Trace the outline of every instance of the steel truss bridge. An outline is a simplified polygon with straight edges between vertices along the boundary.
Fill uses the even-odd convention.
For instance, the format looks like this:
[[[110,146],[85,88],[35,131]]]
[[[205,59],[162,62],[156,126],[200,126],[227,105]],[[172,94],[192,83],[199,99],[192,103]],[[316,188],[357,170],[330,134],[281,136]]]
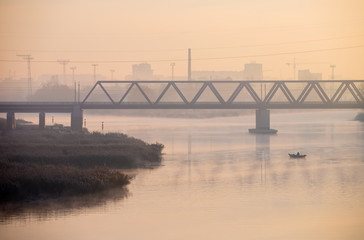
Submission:
[[[81,106],[84,109],[319,109],[364,108],[364,80],[354,80],[337,81],[331,80],[323,80],[321,81],[98,81],[82,101]]]
[[[92,109],[256,109],[256,128],[250,132],[265,133],[274,133],[278,131],[270,128],[270,116],[269,109],[364,109],[364,80],[322,80],[318,81],[97,81],[82,101],[78,102],[0,102],[0,112],[7,112],[7,128],[12,129],[16,127],[15,113],[34,112],[39,112],[39,128],[45,128],[45,113],[53,113],[62,112],[71,113],[71,128],[78,131],[82,130],[83,118],[83,110]]]

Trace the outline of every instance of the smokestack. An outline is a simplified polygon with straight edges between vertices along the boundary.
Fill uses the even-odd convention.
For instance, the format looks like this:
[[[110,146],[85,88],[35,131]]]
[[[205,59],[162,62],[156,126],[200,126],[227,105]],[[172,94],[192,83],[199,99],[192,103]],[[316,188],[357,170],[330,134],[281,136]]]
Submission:
[[[188,80],[191,81],[191,50],[189,47],[188,52]]]

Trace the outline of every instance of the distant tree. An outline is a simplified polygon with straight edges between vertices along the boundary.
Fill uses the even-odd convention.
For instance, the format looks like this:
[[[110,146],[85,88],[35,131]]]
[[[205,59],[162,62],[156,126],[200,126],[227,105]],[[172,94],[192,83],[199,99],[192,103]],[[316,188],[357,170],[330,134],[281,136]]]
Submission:
[[[39,89],[31,96],[29,98],[30,101],[73,101],[74,99],[74,90],[68,86],[66,85],[59,84],[57,79],[55,78],[54,78],[42,84],[42,87]]]

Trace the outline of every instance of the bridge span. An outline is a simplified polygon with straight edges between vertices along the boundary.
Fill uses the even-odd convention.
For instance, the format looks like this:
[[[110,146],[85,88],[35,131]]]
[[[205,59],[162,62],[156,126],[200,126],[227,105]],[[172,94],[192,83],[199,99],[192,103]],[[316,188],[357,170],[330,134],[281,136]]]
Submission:
[[[256,109],[256,128],[249,131],[259,133],[276,133],[275,129],[270,129],[270,109],[364,109],[364,80],[330,80],[308,81],[97,81],[81,102],[0,102],[0,112],[7,112],[7,125],[9,129],[15,128],[15,113],[25,113],[38,112],[40,129],[45,127],[45,113],[71,113],[71,129],[78,131],[82,130],[83,118],[83,110],[92,109],[234,109],[238,110],[247,109]]]

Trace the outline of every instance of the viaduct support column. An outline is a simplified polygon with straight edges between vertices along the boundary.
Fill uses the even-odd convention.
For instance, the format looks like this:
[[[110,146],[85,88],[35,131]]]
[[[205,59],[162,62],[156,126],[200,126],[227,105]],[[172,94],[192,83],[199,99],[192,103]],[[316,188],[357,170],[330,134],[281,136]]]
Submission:
[[[74,105],[73,108],[73,110],[71,114],[71,130],[76,131],[77,131],[81,132],[83,127],[83,111],[80,106],[81,105]]]
[[[264,109],[257,109],[256,112],[256,128],[254,129],[249,129],[249,133],[256,133],[269,134],[273,134],[277,133],[278,130],[272,129],[270,129],[270,110]]]
[[[45,127],[45,112],[40,112],[39,115],[39,129],[44,129]]]
[[[11,130],[16,128],[16,126],[15,113],[13,112],[8,112],[7,115],[7,130]]]

